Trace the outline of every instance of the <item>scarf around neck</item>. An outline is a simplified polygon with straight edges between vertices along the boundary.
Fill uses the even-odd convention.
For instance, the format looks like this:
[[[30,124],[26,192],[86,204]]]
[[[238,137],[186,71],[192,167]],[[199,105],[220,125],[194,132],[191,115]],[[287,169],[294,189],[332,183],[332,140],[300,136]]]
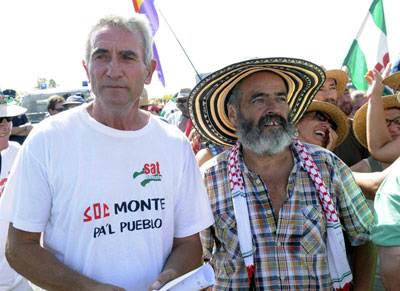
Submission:
[[[303,165],[313,182],[318,193],[319,197],[327,222],[327,244],[328,264],[330,271],[332,285],[335,290],[349,290],[352,280],[352,276],[347,259],[343,234],[337,211],[330,194],[315,163],[310,154],[301,142],[296,138],[294,144]],[[239,166],[239,151],[240,145],[239,140],[232,148],[229,154],[228,165],[228,171],[230,187],[237,227],[238,237],[241,253],[245,263],[248,275],[250,288],[254,288],[253,284],[255,281],[254,275],[255,271],[254,262],[254,248],[252,242],[252,236],[245,189],[244,178]]]

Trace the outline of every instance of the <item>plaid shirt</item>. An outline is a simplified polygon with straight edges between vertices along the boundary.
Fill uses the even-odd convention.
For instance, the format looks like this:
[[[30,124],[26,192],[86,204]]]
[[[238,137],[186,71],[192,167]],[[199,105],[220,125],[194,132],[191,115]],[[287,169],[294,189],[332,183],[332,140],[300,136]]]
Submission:
[[[248,169],[243,161],[243,157],[239,153],[239,162],[245,182],[254,250],[255,275],[257,290],[331,290],[331,284],[326,247],[326,221],[316,188],[305,169],[295,148],[291,147],[294,160],[294,166],[289,176],[287,188],[287,199],[279,211],[279,219],[275,217],[267,188],[260,176]],[[215,224],[201,233],[205,257],[210,258],[216,274],[216,281],[213,290],[247,290],[249,286],[247,272],[240,250],[227,170],[229,152],[228,150],[203,166],[203,174],[215,220]],[[331,152],[316,146],[305,144],[319,169],[339,213],[343,227],[352,245],[357,246],[371,240],[370,229],[373,222],[373,217],[362,193],[355,181],[349,168]]]

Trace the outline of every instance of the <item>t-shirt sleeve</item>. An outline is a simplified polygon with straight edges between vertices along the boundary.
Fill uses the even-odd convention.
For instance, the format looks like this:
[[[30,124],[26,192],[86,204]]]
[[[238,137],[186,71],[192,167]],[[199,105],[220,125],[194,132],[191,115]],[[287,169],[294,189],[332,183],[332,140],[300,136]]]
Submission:
[[[4,191],[1,208],[6,219],[13,223],[14,227],[25,231],[34,232],[42,232],[44,229],[49,217],[51,206],[51,197],[49,185],[47,180],[45,147],[42,134],[36,133],[29,140],[21,149],[16,159]]]
[[[375,244],[382,246],[399,246],[400,244],[400,163],[398,163],[399,166],[393,169],[389,175],[384,181],[377,192],[374,204],[374,209],[375,223],[373,227],[373,240]]]
[[[175,216],[174,222],[175,224],[175,230],[174,237],[180,238],[195,234],[208,227],[214,223],[214,219],[211,210],[209,201],[203,181],[193,152],[188,141],[185,139],[182,153],[184,162],[183,171],[181,174],[181,182],[177,189],[178,189],[174,212]]]

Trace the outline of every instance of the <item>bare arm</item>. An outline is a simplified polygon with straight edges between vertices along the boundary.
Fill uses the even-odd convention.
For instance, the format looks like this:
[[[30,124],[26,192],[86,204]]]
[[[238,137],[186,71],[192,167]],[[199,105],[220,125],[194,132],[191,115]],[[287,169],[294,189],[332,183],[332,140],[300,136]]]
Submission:
[[[199,167],[200,167],[206,162],[212,158],[212,155],[209,149],[201,149],[196,155],[196,159]]]
[[[11,135],[23,136],[27,136],[33,128],[33,125],[31,123],[28,123],[18,126],[12,128]]]
[[[367,199],[374,200],[376,192],[382,182],[386,177],[388,173],[382,172],[365,173],[357,172],[353,172],[353,174],[357,183],[361,189],[364,195]]]
[[[47,290],[110,290],[121,291],[125,289],[110,285],[101,283],[84,276],[71,269],[59,261],[49,252],[40,246],[40,233],[33,233],[24,231],[14,228],[12,223],[10,223],[6,248],[6,257],[11,267],[19,273],[35,284]]]
[[[354,277],[354,291],[363,291],[372,290],[374,280],[374,276],[376,269],[376,267],[378,252],[376,247],[371,240],[363,245],[354,247],[354,269],[353,273]]]
[[[172,250],[164,266],[163,271],[149,288],[149,290],[157,290],[161,288],[164,284],[202,265],[202,248],[198,232],[197,234],[182,238],[174,238]]]
[[[383,281],[385,287],[388,291],[392,291],[399,290],[400,282],[400,246],[396,246],[388,247],[379,246],[380,270]]]
[[[362,160],[351,167],[350,168],[357,183],[361,189],[365,197],[368,199],[374,200],[375,195],[381,183],[386,176],[383,172],[376,172],[370,173],[371,170],[366,160]]]
[[[391,67],[389,64],[385,70],[382,77],[380,74],[375,68],[371,76],[371,72],[369,72],[370,79],[369,80],[371,86],[368,91],[367,96],[369,97],[367,115],[367,137],[368,149],[373,157],[381,161],[389,163],[393,162],[396,158],[400,156],[400,140],[392,140],[391,136],[387,127],[384,116],[384,110],[382,98],[384,87],[381,82],[384,77],[387,76]]]

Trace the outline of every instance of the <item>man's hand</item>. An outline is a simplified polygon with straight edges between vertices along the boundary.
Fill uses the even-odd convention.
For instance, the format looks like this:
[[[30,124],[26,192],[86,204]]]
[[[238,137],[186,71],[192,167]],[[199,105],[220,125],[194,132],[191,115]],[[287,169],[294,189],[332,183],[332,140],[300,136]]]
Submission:
[[[368,71],[368,72],[364,77],[370,86],[368,89],[367,94],[368,97],[373,96],[381,96],[383,92],[385,86],[382,84],[382,80],[388,76],[390,72],[391,68],[391,64],[389,63],[381,76],[380,72],[375,69]]]
[[[202,248],[198,232],[195,234],[187,237],[179,238],[174,238],[173,245],[171,252],[165,264],[162,272],[154,282],[150,286],[148,290],[158,290],[164,285],[168,282],[193,270],[202,265]]]
[[[170,269],[165,271],[164,271],[159,275],[154,283],[149,287],[149,291],[154,290],[158,290],[167,283],[173,280],[178,277],[176,273],[172,270]]]

